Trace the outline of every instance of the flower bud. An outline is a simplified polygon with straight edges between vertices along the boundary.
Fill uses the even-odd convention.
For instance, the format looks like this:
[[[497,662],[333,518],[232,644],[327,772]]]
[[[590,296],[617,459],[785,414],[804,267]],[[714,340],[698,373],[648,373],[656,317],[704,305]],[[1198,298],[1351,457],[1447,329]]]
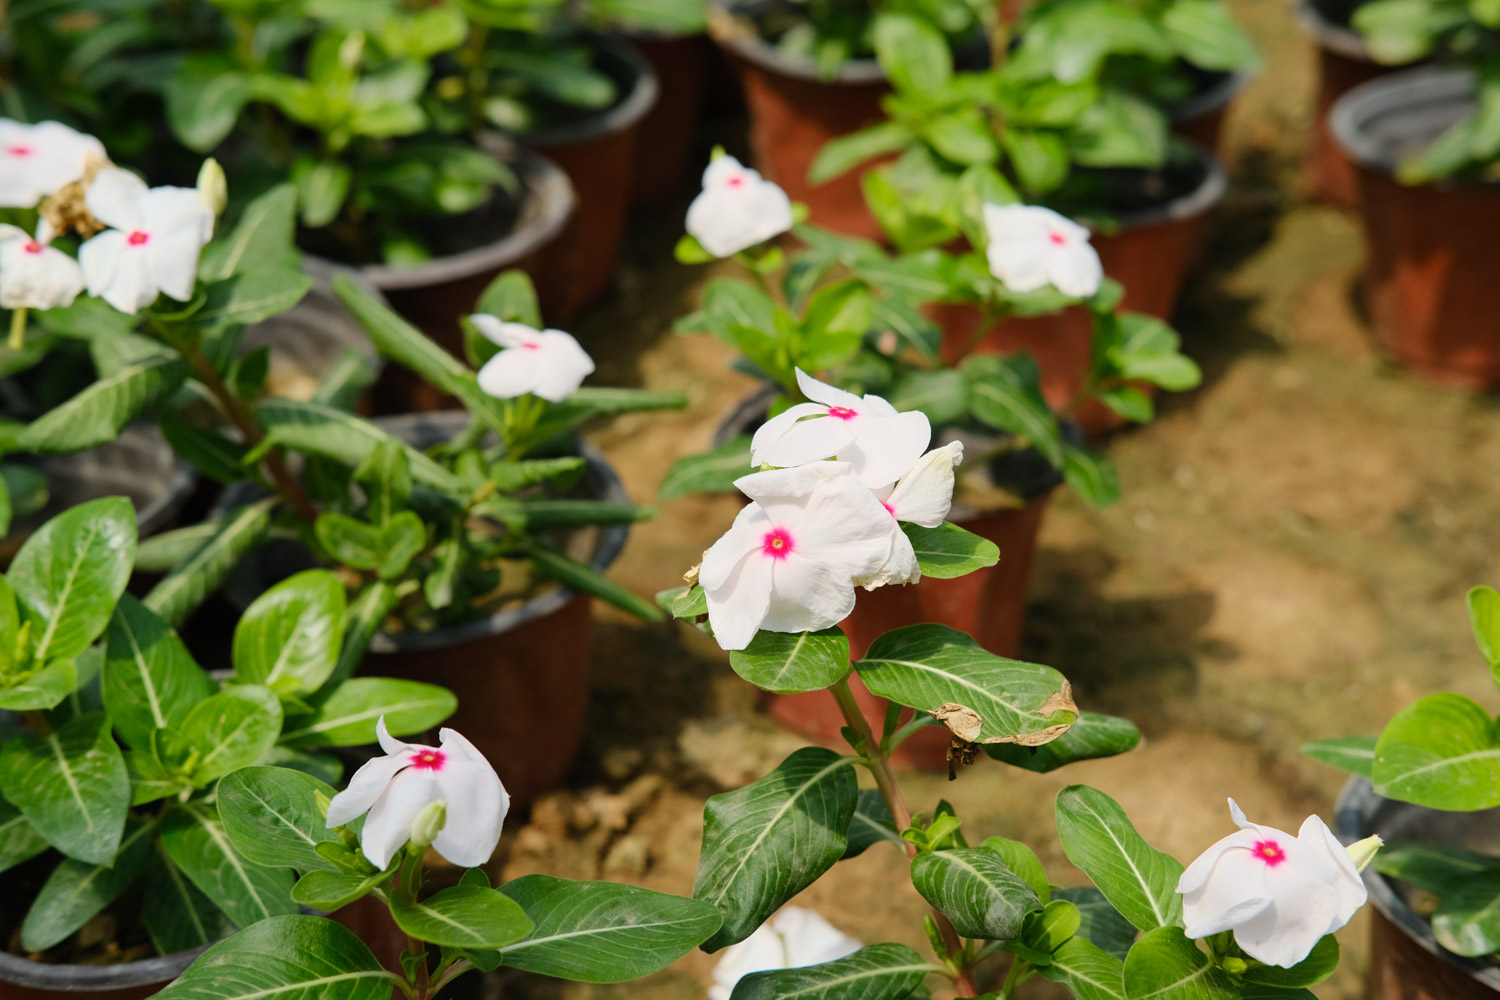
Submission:
[[[1364,871],[1373,860],[1378,852],[1384,845],[1383,839],[1377,835],[1373,835],[1348,846],[1346,849],[1357,871]]]
[[[1222,965],[1224,971],[1233,975],[1242,975],[1248,970],[1248,963],[1242,958],[1232,956],[1224,959]]]
[[[213,158],[208,158],[202,164],[197,179],[196,186],[200,195],[216,217],[221,215],[227,203],[227,181],[221,165]]]
[[[411,847],[421,850],[432,844],[447,823],[447,810],[446,799],[437,799],[427,804],[413,821],[409,841]]]

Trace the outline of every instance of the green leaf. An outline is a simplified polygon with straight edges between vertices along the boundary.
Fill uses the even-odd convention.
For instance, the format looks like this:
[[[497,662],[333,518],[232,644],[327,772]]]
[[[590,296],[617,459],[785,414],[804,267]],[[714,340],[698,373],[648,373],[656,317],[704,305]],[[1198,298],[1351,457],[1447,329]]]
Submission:
[[[1062,984],[1071,990],[1077,1000],[1125,1000],[1124,977],[1124,963],[1119,957],[1106,953],[1085,937],[1075,935],[1052,953],[1050,964],[1038,969],[1039,974],[1051,981]]]
[[[147,410],[176,390],[187,376],[187,363],[175,357],[163,354],[151,357],[95,380],[75,396],[33,421],[16,435],[16,448],[42,454],[67,453],[89,449],[114,440],[126,426]]]
[[[842,860],[856,857],[875,844],[882,842],[888,842],[905,851],[905,843],[901,838],[882,795],[878,789],[861,789],[859,793],[855,810],[851,818],[847,834],[847,844]]]
[[[160,840],[169,857],[197,887],[240,927],[246,928],[266,918],[295,913],[297,908],[290,896],[293,879],[291,871],[260,866],[247,861],[235,851],[214,808],[203,802],[190,802],[175,806],[163,814],[160,824]]]
[[[573,559],[551,547],[549,543],[539,538],[526,538],[525,544],[535,568],[540,574],[555,579],[566,586],[593,594],[647,621],[660,621],[664,616],[653,604],[612,581],[592,567]]]
[[[159,426],[174,452],[201,472],[218,482],[225,484],[237,483],[246,479],[247,473],[245,458],[249,451],[242,443],[194,424],[173,413],[166,413],[159,419]]]
[[[440,891],[420,902],[409,902],[400,894],[392,895],[391,913],[397,925],[409,935],[423,941],[448,947],[471,948],[502,948],[526,937],[532,931],[532,923],[520,905],[497,890],[473,885],[461,884]]]
[[[292,888],[292,899],[300,905],[326,911],[334,911],[366,895],[389,877],[389,872],[346,873],[323,870],[312,870],[303,875]]]
[[[379,443],[352,476],[366,494],[368,518],[376,525],[384,525],[408,506],[412,489],[409,459],[401,446],[392,440]]]
[[[1237,23],[1228,6],[1218,0],[1172,0],[1161,13],[1161,25],[1173,47],[1184,60],[1201,69],[1224,72],[1231,72],[1255,66],[1259,58],[1254,44]]]
[[[1042,905],[1050,904],[1051,899],[1051,887],[1044,867],[1033,851],[1021,842],[996,836],[987,838],[981,846],[998,854],[1008,869],[1030,886]]]
[[[927,902],[948,918],[962,937],[1009,941],[1019,936],[1025,915],[1043,906],[1034,889],[1007,867],[1000,854],[987,848],[980,847],[919,853],[912,861],[911,875],[914,886]]]
[[[1458,883],[1444,893],[1432,918],[1433,932],[1440,944],[1455,954],[1478,958],[1500,951],[1500,867]]]
[[[36,663],[74,657],[87,648],[105,629],[133,568],[136,545],[136,518],[130,501],[123,497],[108,497],[79,505],[55,517],[30,536],[12,562],[6,576],[31,623]]]
[[[291,868],[304,873],[317,870],[332,870],[333,866],[316,853],[316,845],[331,839],[319,796],[331,801],[336,790],[313,776],[283,767],[247,766],[225,776],[217,787],[217,803],[224,831],[240,856],[253,863],[268,867]]]
[[[1500,806],[1500,726],[1477,702],[1456,694],[1429,695],[1399,712],[1386,726],[1377,743],[1371,775],[1377,794],[1437,809],[1470,811]]]
[[[163,760],[180,768],[199,789],[238,768],[257,762],[274,746],[282,728],[282,707],[275,694],[263,686],[237,684],[208,698],[194,706],[178,729],[163,730],[158,738]]]
[[[738,980],[730,1000],[904,1000],[917,990],[927,973],[939,970],[906,945],[886,943],[867,946],[844,958],[814,966],[752,973]]]
[[[325,511],[319,515],[314,526],[317,541],[330,556],[345,566],[358,570],[370,570],[379,565],[381,559],[379,530],[373,525],[345,514],[333,511]]]
[[[169,624],[175,625],[187,617],[217,588],[249,550],[259,543],[270,527],[270,511],[274,501],[269,499],[235,509],[225,517],[215,534],[153,588],[142,603]]]
[[[293,165],[291,178],[296,190],[303,224],[310,228],[319,228],[328,225],[338,216],[349,194],[352,178],[352,170],[347,164],[334,160],[317,160],[310,157],[299,157]]]
[[[1001,555],[997,544],[946,521],[937,528],[927,528],[908,522],[901,522],[899,526],[913,546],[922,575],[935,579],[953,579],[997,564]]]
[[[1306,958],[1291,968],[1283,968],[1272,966],[1252,965],[1243,975],[1244,981],[1261,985],[1292,989],[1314,985],[1323,981],[1332,974],[1339,964],[1340,950],[1337,940],[1330,934],[1321,938]]]
[[[1114,413],[1125,420],[1137,423],[1148,423],[1154,418],[1154,404],[1151,397],[1140,389],[1133,386],[1126,385],[1105,389],[1097,393],[1096,399]]]
[[[503,949],[504,966],[577,982],[614,983],[649,975],[661,970],[704,941],[719,928],[722,919],[717,909],[705,902],[610,882],[579,882],[538,874],[521,877],[502,886],[499,891],[517,903],[534,925],[527,938]]]
[[[1471,625],[1477,646],[1495,677],[1496,683],[1500,685],[1500,593],[1487,586],[1477,586],[1470,590],[1467,597]]]
[[[1113,756],[1133,750],[1142,738],[1139,729],[1127,719],[1083,711],[1073,726],[1058,739],[1038,747],[1026,747],[1007,744],[988,744],[983,748],[991,758],[1037,773],[1045,773],[1075,762]]]
[[[145,892],[141,908],[141,918],[157,952],[164,955],[209,945],[233,933],[234,927],[225,914],[191,883],[157,842],[144,878]]]
[[[970,108],[947,114],[936,115],[926,123],[924,138],[942,158],[954,164],[967,167],[993,164],[999,156],[1000,148],[988,121],[979,109]]]
[[[366,586],[349,605],[345,618],[344,639],[336,666],[324,689],[332,691],[334,685],[344,683],[363,660],[370,644],[383,626],[398,600],[395,588],[383,581],[374,581]],[[424,580],[424,587],[431,588],[431,581],[441,574],[441,570]]]
[[[1137,929],[1114,908],[1097,888],[1091,887],[1053,889],[1054,898],[1068,901],[1078,909],[1082,921],[1078,934],[1108,954],[1123,961],[1137,935]]]
[[[264,685],[281,696],[305,695],[317,690],[331,674],[337,662],[343,637],[343,623],[346,607],[344,588],[337,575],[330,570],[306,570],[278,583],[256,599],[245,611],[234,631],[233,658],[237,679]]]
[[[481,294],[475,306],[475,313],[492,315],[506,322],[520,323],[535,329],[542,329],[543,321],[536,291],[529,274],[519,269],[510,269],[497,276]]]
[[[727,441],[704,453],[686,456],[675,462],[658,488],[658,497],[664,501],[700,492],[726,493],[735,492],[734,481],[753,471],[750,459],[750,436],[744,435]]]
[[[1067,178],[1070,167],[1070,158],[1066,142],[1055,132],[1015,128],[1007,128],[1000,133],[999,139],[1021,186],[1030,194],[1045,194],[1058,188]]]
[[[767,691],[781,694],[823,690],[844,677],[850,670],[848,638],[836,625],[816,632],[788,633],[759,631],[745,649],[730,652],[730,665],[743,679]]]
[[[196,54],[186,57],[167,80],[164,92],[167,122],[178,140],[194,152],[207,153],[227,137],[233,129],[251,93],[250,81],[229,59],[217,54]]]
[[[967,412],[969,387],[962,373],[953,369],[943,369],[936,371],[911,371],[901,375],[887,394],[888,401],[900,411],[920,410],[928,415],[934,425],[956,422]]]
[[[39,854],[48,848],[47,841],[34,829],[26,818],[15,806],[0,797],[0,873],[5,871]]]
[[[1470,880],[1477,875],[1500,871],[1500,858],[1458,848],[1424,844],[1399,842],[1386,844],[1375,857],[1374,866],[1381,874],[1400,879],[1440,897],[1453,886]]]
[[[1062,469],[1065,480],[1084,500],[1097,507],[1108,507],[1118,500],[1120,495],[1120,486],[1117,469],[1109,459],[1104,455],[1064,443]]]
[[[706,804],[703,843],[692,896],[713,903],[724,915],[724,924],[702,947],[710,953],[746,938],[779,907],[826,872],[843,854],[858,792],[852,759],[821,748],[804,748],[793,753],[770,773],[743,788],[711,797]]]
[[[15,711],[44,710],[52,709],[64,701],[77,687],[77,674],[74,660],[56,660],[22,680],[0,689],[0,709]]]
[[[428,730],[452,715],[457,706],[456,697],[446,689],[422,682],[378,677],[359,677],[344,682],[318,704],[315,712],[289,718],[281,737],[282,743],[306,746],[359,746],[375,743],[375,723],[383,715],[391,733],[398,736]]]
[[[1303,744],[1301,752],[1317,761],[1366,778],[1371,777],[1378,737],[1352,736],[1330,738]]]
[[[1018,435],[1023,438],[1054,465],[1062,465],[1064,448],[1056,418],[1041,393],[1039,369],[1029,355],[1019,354],[1002,358],[994,356],[972,356],[964,361],[960,369],[970,382],[969,404],[975,417],[992,428]]]
[[[414,480],[442,492],[467,496],[461,481],[431,458],[368,421],[355,415],[321,405],[271,397],[257,407],[257,415],[275,442],[294,449],[334,459],[352,468],[358,468],[381,442],[395,441],[406,453]]]
[[[1172,857],[1150,846],[1136,831],[1121,807],[1102,792],[1078,784],[1063,789],[1057,796],[1056,815],[1060,841],[1068,858],[1088,875],[1110,903],[1137,928],[1147,931],[1182,923],[1182,898],[1175,890],[1184,867]]]
[[[120,843],[119,852],[106,863],[87,863],[65,857],[53,871],[36,895],[21,927],[21,945],[27,952],[42,952],[61,942],[119,897],[142,872],[151,853],[153,825],[137,822]]]
[[[285,915],[266,920],[210,948],[170,985],[156,995],[158,1000],[349,1000],[390,1000],[395,979],[352,932],[330,919],[298,915]]]
[[[851,170],[860,164],[876,158],[903,151],[913,141],[911,131],[904,123],[887,121],[848,134],[834,137],[820,148],[808,171],[807,182],[813,185],[821,185]]]
[[[876,15],[872,34],[876,54],[886,75],[898,91],[925,94],[937,93],[948,84],[953,72],[953,60],[948,41],[938,29],[927,21],[906,14],[884,11]]]
[[[1185,936],[1180,926],[1165,926],[1146,932],[1131,949],[1124,963],[1125,997],[1129,1000],[1237,1000],[1240,995],[1223,972],[1212,965],[1207,955]]]
[[[296,194],[291,184],[281,184],[258,196],[248,204],[231,234],[226,239],[217,239],[205,248],[199,268],[200,276],[207,281],[221,280],[234,274],[261,268],[285,266],[294,246]]]
[[[102,675],[102,697],[114,728],[128,745],[139,748],[149,747],[157,730],[179,728],[194,706],[214,693],[214,685],[194,660],[180,638],[158,617],[128,594],[122,596],[108,627],[105,664]]]
[[[69,857],[91,864],[107,864],[115,857],[120,843],[130,799],[130,785],[123,758],[102,713],[80,716],[49,734],[24,733],[11,739],[0,752],[0,793],[20,810],[37,833]]]
[[[855,663],[861,679],[873,694],[921,711],[934,712],[946,706],[962,706],[977,714],[978,729],[965,738],[978,743],[1017,742],[1033,746],[1057,737],[1078,718],[1066,679],[1052,668],[1003,658],[983,650],[970,636],[942,625],[926,624],[897,629],[880,636],[870,647],[865,658]]]
[[[311,279],[300,271],[283,267],[239,272],[209,285],[206,291],[207,302],[194,316],[194,324],[205,330],[256,323],[284,312],[299,302],[312,287]]]

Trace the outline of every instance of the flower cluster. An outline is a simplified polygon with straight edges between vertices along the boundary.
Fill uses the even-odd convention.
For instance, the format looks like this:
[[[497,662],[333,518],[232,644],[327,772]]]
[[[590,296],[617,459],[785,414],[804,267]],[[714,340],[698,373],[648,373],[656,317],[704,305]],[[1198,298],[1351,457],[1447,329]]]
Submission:
[[[83,289],[131,315],[152,304],[161,292],[178,301],[189,301],[193,293],[199,256],[212,234],[217,209],[199,188],[149,187],[135,175],[109,164],[99,140],[52,121],[33,125],[0,119],[0,206],[35,209],[44,200],[62,196],[70,186],[83,185],[83,204],[67,214],[82,236],[92,236],[80,246],[77,260],[49,244],[58,233],[45,210],[34,237],[13,226],[0,226],[0,308],[44,310],[69,306]]]
[[[727,533],[705,552],[698,578],[706,597],[710,624],[722,648],[744,649],[759,630],[798,632],[831,627],[853,611],[856,585],[871,589],[890,583],[916,583],[921,577],[913,547],[900,526],[902,521],[933,528],[941,524],[951,506],[955,468],[963,455],[958,442],[927,452],[932,430],[925,413],[899,411],[878,395],[855,396],[796,371],[798,383],[808,402],[797,404],[767,421],[752,439],[752,463],[767,469],[738,479],[735,484],[750,500]]]

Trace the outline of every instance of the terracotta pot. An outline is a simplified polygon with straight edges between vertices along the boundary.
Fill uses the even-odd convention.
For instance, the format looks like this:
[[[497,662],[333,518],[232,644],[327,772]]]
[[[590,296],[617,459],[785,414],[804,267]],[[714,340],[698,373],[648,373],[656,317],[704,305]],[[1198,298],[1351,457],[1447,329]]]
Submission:
[[[819,151],[831,139],[853,132],[884,119],[879,100],[891,89],[877,61],[865,59],[847,61],[831,80],[819,75],[813,62],[789,57],[751,31],[742,20],[731,20],[726,14],[739,13],[753,6],[734,0],[725,0],[711,24],[715,39],[738,71],[750,117],[750,142],[756,165],[763,175],[783,187],[793,201],[807,204],[811,223],[848,235],[877,240],[884,235],[865,205],[860,178],[883,160],[873,160],[817,187],[807,181],[808,170]]]
[[[515,147],[499,136],[486,137],[484,147],[513,168],[523,191],[513,224],[495,234],[495,239],[473,249],[435,259],[412,267],[364,266],[361,273],[385,296],[393,309],[456,357],[464,355],[460,318],[470,313],[483,289],[502,271],[516,267],[527,272],[536,284],[545,316],[563,309],[569,289],[562,271],[563,235],[577,203],[567,176],[546,157]],[[442,408],[453,405],[434,389],[399,366],[389,366],[377,391],[376,407],[387,412]]]
[[[1231,102],[1251,81],[1252,75],[1247,72],[1210,74],[1206,86],[1187,100],[1172,108],[1170,114],[1171,128],[1174,133],[1193,142],[1203,149],[1218,155],[1222,150],[1223,127]]]
[[[688,186],[689,177],[695,174],[697,129],[705,98],[705,88],[713,47],[706,35],[638,34],[629,36],[634,45],[649,62],[659,85],[658,101],[642,121],[636,138],[632,174],[632,203],[637,205],[662,203]]]
[[[1366,249],[1364,294],[1377,339],[1397,361],[1432,381],[1476,392],[1500,385],[1500,286],[1493,275],[1493,234],[1500,229],[1500,185],[1453,182],[1416,186],[1400,185],[1393,175],[1399,159],[1425,146],[1474,108],[1473,79],[1461,73],[1418,68],[1370,82],[1346,94],[1335,106],[1330,121],[1341,148],[1358,166]]]
[[[517,138],[553,159],[567,175],[578,197],[578,208],[562,262],[563,293],[557,308],[546,314],[563,323],[608,290],[616,271],[633,192],[632,170],[641,126],[658,99],[658,84],[649,62],[631,45],[621,37],[601,36],[596,42],[596,68],[613,78],[623,95],[614,107],[580,121],[533,131]]]
[[[1334,139],[1329,123],[1329,113],[1337,100],[1357,85],[1403,68],[1377,63],[1371,58],[1361,36],[1347,25],[1357,3],[1349,0],[1297,0],[1296,11],[1298,22],[1317,47],[1317,88],[1314,126],[1303,172],[1305,186],[1312,196],[1339,206],[1351,208],[1358,205],[1359,187],[1356,168]]]
[[[157,993],[178,976],[205,950],[200,948],[170,955],[114,965],[52,965],[37,963],[0,951],[0,1000],[55,1000],[89,998],[93,1000],[139,1000]]]
[[[1500,968],[1452,954],[1438,944],[1427,921],[1413,911],[1402,894],[1399,882],[1379,874],[1372,866],[1363,874],[1372,907],[1369,1000],[1493,1000],[1500,995]],[[1494,853],[1500,849],[1500,809],[1469,813],[1441,812],[1382,798],[1375,793],[1368,779],[1354,776],[1346,785],[1338,802],[1334,832],[1347,845],[1376,833],[1388,841],[1432,843]]]
[[[1205,152],[1198,151],[1193,167],[1182,174],[1178,191],[1161,205],[1117,215],[1118,228],[1109,233],[1096,232],[1092,240],[1100,255],[1106,275],[1124,284],[1123,309],[1170,320],[1184,278],[1205,235],[1209,212],[1222,196],[1227,183],[1221,166]],[[1043,393],[1052,407],[1063,408],[1082,389],[1089,368],[1093,333],[1092,313],[1076,305],[1056,314],[1006,319],[983,337],[973,349],[975,353],[1010,353],[1022,349],[1034,355],[1041,369]],[[980,313],[967,305],[937,305],[928,308],[943,330],[943,355],[950,362],[958,358],[979,333]],[[1100,405],[1090,403],[1073,415],[1088,437],[1121,426],[1121,419]]]

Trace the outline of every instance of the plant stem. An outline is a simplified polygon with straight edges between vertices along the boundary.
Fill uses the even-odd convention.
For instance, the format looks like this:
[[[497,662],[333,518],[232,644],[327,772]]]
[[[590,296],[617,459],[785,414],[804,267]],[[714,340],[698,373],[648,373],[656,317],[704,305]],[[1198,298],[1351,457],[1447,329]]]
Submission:
[[[981,306],[981,319],[959,354],[953,359],[953,367],[969,356],[984,341],[995,326],[1009,317],[1011,310],[1006,307],[996,307],[987,302]]]
[[[829,689],[850,728],[856,733],[865,748],[863,762],[870,771],[899,831],[912,827],[912,815],[900,790],[886,754],[860,709],[845,676]],[[932,913],[950,957],[956,961],[965,953],[962,942],[950,921],[934,907]],[[979,992],[967,967],[954,968],[955,981],[961,996],[976,996]],[[906,842],[907,857],[915,857],[917,850],[915,843]]]
[[[19,352],[24,349],[25,340],[24,336],[27,322],[28,311],[27,307],[19,307],[12,312],[7,345],[11,351]]]
[[[487,80],[483,60],[484,49],[490,29],[478,23],[471,23],[468,39],[458,58],[464,71],[464,97],[468,112],[470,129],[477,134],[484,127],[484,99]]]
[[[1016,956],[1009,969],[1000,991],[998,1000],[1010,1000],[1015,990],[1030,977],[1031,969],[1030,964],[1020,957]]]
[[[427,996],[423,1000],[428,1000],[435,997],[442,988],[459,976],[475,967],[470,959],[463,959],[454,963],[441,973],[431,986]]]

